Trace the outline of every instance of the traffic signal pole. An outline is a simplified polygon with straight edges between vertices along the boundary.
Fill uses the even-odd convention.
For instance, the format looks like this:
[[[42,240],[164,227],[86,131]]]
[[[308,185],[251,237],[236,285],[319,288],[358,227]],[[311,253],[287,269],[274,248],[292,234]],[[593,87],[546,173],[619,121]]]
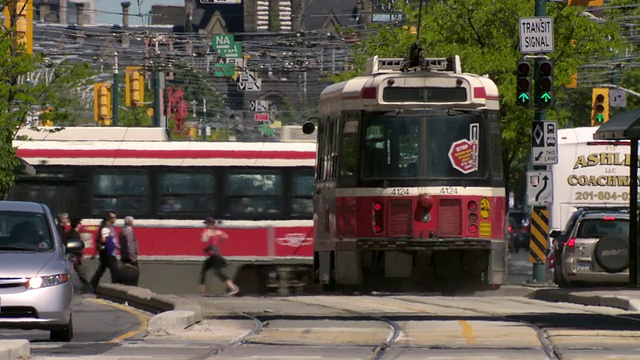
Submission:
[[[118,53],[115,51],[114,60],[113,86],[112,89],[112,126],[118,126],[118,116],[119,98],[118,93],[119,95],[119,85],[118,80],[119,80],[118,57]]]
[[[532,276],[533,283],[546,283],[546,264],[537,262],[533,263]],[[534,104],[542,96],[542,92],[539,86],[537,86],[540,76],[540,68],[537,64],[534,67],[534,80],[536,85],[534,91],[534,97],[535,99]],[[547,0],[535,0],[535,17],[542,17],[546,16]],[[545,110],[534,107],[534,120],[546,120],[546,114]],[[547,208],[538,206],[533,208],[532,214],[536,212]],[[534,166],[534,170],[547,170],[547,166]],[[532,219],[530,221],[530,226],[534,226]],[[548,248],[548,233],[544,236],[547,236],[547,250]],[[547,226],[544,227],[548,229],[548,219],[544,219],[547,221]]]

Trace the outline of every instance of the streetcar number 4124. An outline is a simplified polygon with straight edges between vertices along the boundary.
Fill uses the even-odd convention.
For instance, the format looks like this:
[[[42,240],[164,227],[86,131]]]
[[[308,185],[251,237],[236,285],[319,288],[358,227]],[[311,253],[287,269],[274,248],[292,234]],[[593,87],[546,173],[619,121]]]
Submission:
[[[409,195],[409,189],[407,188],[393,188],[391,192],[392,195]]]

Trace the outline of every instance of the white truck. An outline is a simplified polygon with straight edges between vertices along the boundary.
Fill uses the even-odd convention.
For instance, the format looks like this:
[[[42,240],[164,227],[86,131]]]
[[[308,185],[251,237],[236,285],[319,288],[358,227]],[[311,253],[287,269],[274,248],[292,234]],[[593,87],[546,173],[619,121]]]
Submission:
[[[606,207],[626,207],[629,203],[629,185],[630,181],[629,172],[630,158],[628,141],[611,141],[593,140],[593,135],[599,127],[581,127],[575,128],[558,130],[558,164],[551,166],[553,181],[553,204],[550,208],[550,230],[562,230],[572,213],[579,207],[595,206]]]

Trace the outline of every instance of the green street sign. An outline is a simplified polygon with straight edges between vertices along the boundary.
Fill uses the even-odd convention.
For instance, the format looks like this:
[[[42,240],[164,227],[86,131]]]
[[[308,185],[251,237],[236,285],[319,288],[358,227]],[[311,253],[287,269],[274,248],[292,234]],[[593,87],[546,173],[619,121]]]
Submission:
[[[243,49],[242,44],[241,42],[237,42],[235,43],[234,43],[233,47],[229,49],[221,49],[219,50],[220,54],[221,57],[226,58],[241,58]]]
[[[602,114],[597,114],[596,117],[596,121],[599,123],[603,123],[605,119],[604,115]]]
[[[233,64],[214,64],[214,73],[216,77],[232,77],[234,76],[236,71],[235,66],[235,64],[231,63]]]
[[[231,34],[218,34],[212,36],[212,49],[215,50],[228,49],[232,49],[234,45],[234,36]]]
[[[541,95],[541,100],[546,103],[551,102],[552,98],[550,94],[549,93],[545,93]]]

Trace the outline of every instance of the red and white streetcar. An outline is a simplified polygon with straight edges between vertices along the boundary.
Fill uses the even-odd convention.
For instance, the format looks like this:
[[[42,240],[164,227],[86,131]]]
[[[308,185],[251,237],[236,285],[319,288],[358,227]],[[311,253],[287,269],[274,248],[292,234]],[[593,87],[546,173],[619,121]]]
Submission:
[[[402,70],[404,59],[369,58],[365,75],[327,87],[321,94],[317,133],[318,143],[316,169],[314,267],[316,281],[327,287],[405,291],[411,289],[474,290],[501,286],[506,276],[505,205],[498,89],[494,82],[487,77],[462,72],[459,56],[447,59],[421,59],[418,67]],[[315,125],[311,121],[303,127],[306,134],[314,133]]]
[[[231,259],[262,260],[281,258],[305,260],[310,264],[313,252],[312,237],[313,187],[316,144],[312,142],[269,142],[259,143],[180,141],[168,141],[162,129],[140,128],[68,128],[54,133],[21,130],[21,135],[29,136],[30,140],[14,142],[18,155],[36,168],[36,176],[22,176],[8,194],[10,199],[45,202],[54,213],[63,212],[83,218],[87,254],[93,254],[95,229],[107,211],[115,211],[120,218],[129,215],[134,216],[141,258],[152,259],[203,258],[203,249],[199,236],[205,216],[214,216],[234,240],[223,243],[222,252]]]

